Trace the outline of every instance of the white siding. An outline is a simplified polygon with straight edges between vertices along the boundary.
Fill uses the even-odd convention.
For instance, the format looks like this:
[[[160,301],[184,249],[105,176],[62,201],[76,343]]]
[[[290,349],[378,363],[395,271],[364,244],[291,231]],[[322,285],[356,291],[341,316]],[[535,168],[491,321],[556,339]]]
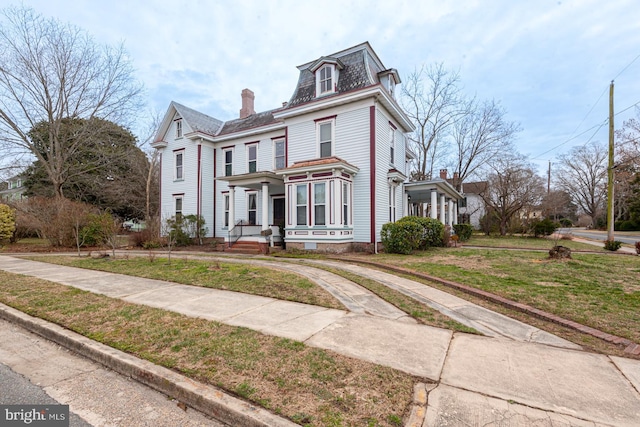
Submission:
[[[213,236],[214,230],[213,211],[214,213],[213,187],[214,171],[213,156],[214,150],[212,146],[202,144],[201,163],[201,184],[202,188],[201,203],[201,214],[205,221],[205,225],[208,230],[207,237]]]

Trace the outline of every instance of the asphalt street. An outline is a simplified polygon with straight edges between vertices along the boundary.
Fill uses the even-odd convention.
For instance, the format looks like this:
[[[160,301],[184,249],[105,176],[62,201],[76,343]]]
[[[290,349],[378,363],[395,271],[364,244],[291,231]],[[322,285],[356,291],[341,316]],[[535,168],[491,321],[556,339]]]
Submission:
[[[607,232],[605,231],[570,228],[562,228],[558,230],[561,233],[567,233],[575,236],[604,242],[607,238]],[[614,232],[614,239],[623,243],[633,245],[640,240],[640,232]]]
[[[17,405],[21,404],[38,405],[55,405],[64,404],[52,398],[39,386],[34,384],[22,375],[15,372],[10,368],[4,364],[0,362],[0,384],[2,384],[0,391],[0,404],[5,405]],[[70,410],[69,427],[94,427],[82,419]]]

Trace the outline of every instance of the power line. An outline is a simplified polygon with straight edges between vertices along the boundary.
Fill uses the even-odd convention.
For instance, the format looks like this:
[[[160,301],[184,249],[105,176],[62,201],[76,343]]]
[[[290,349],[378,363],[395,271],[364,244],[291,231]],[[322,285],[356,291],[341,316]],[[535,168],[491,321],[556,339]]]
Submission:
[[[595,128],[597,128],[593,135],[589,138],[588,143],[602,127],[607,123],[608,123],[608,119],[606,119],[599,125],[595,125],[579,134],[572,137],[544,152],[531,160],[536,160],[540,158],[546,154],[560,147],[573,140],[578,138],[583,135]]]
[[[628,69],[634,62],[640,58],[640,54],[637,56],[626,66],[615,76],[613,80],[617,79],[620,75]]]

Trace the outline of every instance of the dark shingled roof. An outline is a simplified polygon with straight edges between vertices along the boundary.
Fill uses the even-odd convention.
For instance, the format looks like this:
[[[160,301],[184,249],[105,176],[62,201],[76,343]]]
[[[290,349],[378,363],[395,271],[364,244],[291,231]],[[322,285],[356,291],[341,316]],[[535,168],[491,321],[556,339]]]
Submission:
[[[361,49],[352,52],[332,54],[328,57],[339,59],[345,67],[339,73],[337,85],[337,93],[341,94],[352,90],[364,88],[378,83],[378,79],[377,74],[383,70],[379,68],[374,60],[369,57],[369,53],[364,44]],[[300,70],[300,74],[297,86],[286,108],[293,107],[310,101],[315,98],[315,75],[310,71],[309,67],[317,61],[307,64],[305,68]]]
[[[219,131],[222,126],[223,122],[219,120],[185,106],[176,102],[172,102],[173,105],[178,113],[182,118],[191,128],[193,132],[201,132],[210,135],[214,135]]]
[[[279,122],[273,116],[273,112],[278,109],[271,110],[254,114],[242,119],[236,119],[225,122],[221,130],[218,135],[224,135],[268,125]]]
[[[486,190],[487,186],[487,182],[485,181],[481,181],[477,182],[473,182],[463,183],[462,185],[462,189],[464,194],[480,194],[484,192]]]

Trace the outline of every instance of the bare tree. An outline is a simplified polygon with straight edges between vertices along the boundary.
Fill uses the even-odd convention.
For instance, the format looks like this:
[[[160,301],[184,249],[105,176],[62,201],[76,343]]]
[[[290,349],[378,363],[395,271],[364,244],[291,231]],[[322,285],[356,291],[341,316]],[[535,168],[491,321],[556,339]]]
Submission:
[[[616,151],[615,155],[616,159],[615,174],[615,219],[628,220],[638,215],[635,211],[636,201],[640,196],[638,192],[638,183],[640,183],[640,108],[636,108],[636,118],[629,119],[623,123],[622,129],[616,131]]]
[[[461,183],[471,176],[493,158],[511,150],[513,138],[520,129],[518,125],[505,119],[506,112],[499,104],[492,100],[480,104],[475,99],[468,101],[465,115],[458,118],[451,127],[451,134],[454,147],[451,151],[453,156],[453,170],[457,172],[454,176],[453,184],[458,191],[461,187]]]
[[[534,167],[527,162],[521,155],[506,154],[494,159],[489,166],[491,170],[486,177],[487,187],[480,195],[487,207],[487,211],[496,216],[499,224],[500,234],[505,235],[512,219],[520,212],[525,209],[529,209],[539,204],[545,192],[544,179],[535,173]]]
[[[445,69],[442,63],[417,69],[405,79],[402,91],[402,103],[405,110],[416,126],[416,130],[410,138],[412,148],[417,156],[416,162],[412,178],[418,180],[431,179],[433,175],[434,164],[442,153],[441,148],[448,130],[461,114],[465,114],[464,105],[461,101],[459,85],[460,81],[459,74]]]
[[[28,152],[41,162],[54,188],[56,197],[64,197],[62,186],[66,182],[65,164],[71,160],[83,141],[99,132],[91,119],[95,117],[124,125],[133,120],[138,109],[142,87],[134,78],[134,71],[122,46],[115,48],[98,46],[88,34],[76,27],[51,19],[47,19],[25,7],[11,7],[3,10],[4,22],[0,27],[0,142],[7,153]],[[61,122],[71,118],[85,119],[86,125],[78,128],[73,142],[66,141],[61,136]],[[42,122],[46,124],[48,137],[44,140],[31,140],[28,132]]]
[[[556,172],[557,187],[570,194],[574,203],[587,215],[591,217],[593,226],[597,225],[597,218],[604,211],[607,193],[607,170],[608,152],[607,148],[595,142],[575,147],[565,154],[559,156],[559,168]]]

